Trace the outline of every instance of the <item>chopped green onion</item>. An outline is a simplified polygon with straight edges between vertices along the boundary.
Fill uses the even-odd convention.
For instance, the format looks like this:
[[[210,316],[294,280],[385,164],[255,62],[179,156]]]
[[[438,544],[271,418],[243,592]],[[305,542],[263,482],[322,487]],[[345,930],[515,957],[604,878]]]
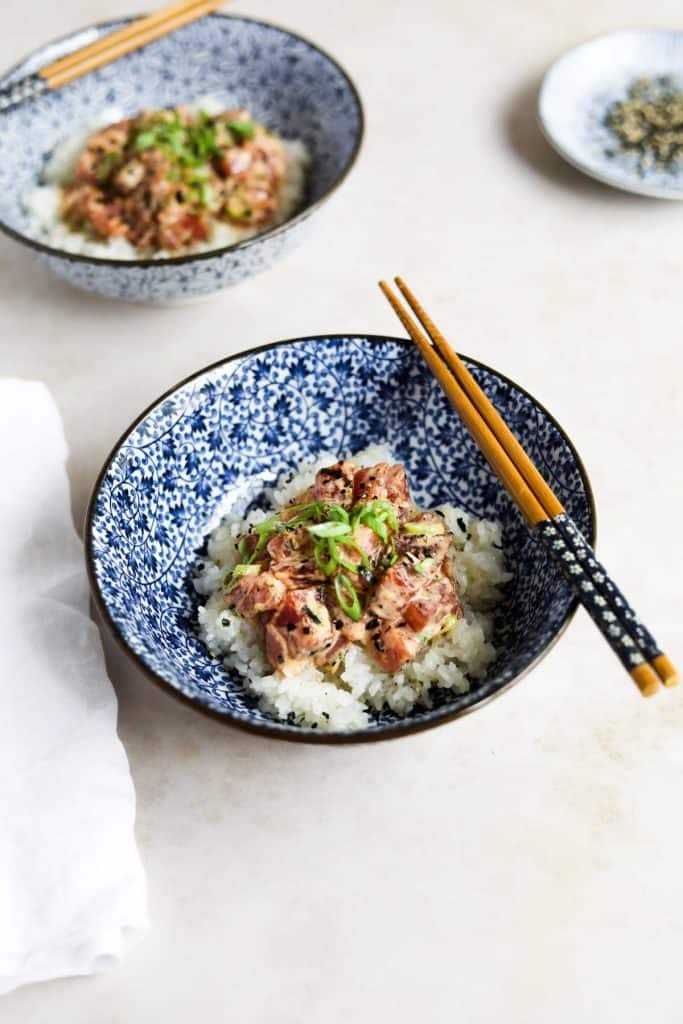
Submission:
[[[359,564],[355,564],[350,561],[344,556],[340,554],[338,559],[339,565],[346,569],[350,572],[354,574],[359,574],[363,566]]]
[[[398,520],[392,509],[386,513],[386,520],[393,531],[398,531],[399,527]]]
[[[253,526],[253,531],[260,536],[271,533],[276,532],[281,521],[279,515],[274,515],[258,523]]]
[[[429,571],[429,569],[434,565],[434,558],[428,557],[419,562],[415,563],[414,567],[414,571],[420,574],[423,574]]]
[[[444,526],[442,522],[416,521],[405,524],[404,528],[405,532],[412,535],[425,536],[432,536],[444,534]]]
[[[252,561],[264,550],[267,545],[269,538],[272,534],[265,534],[265,533],[259,536],[257,544],[252,555],[251,560]]]
[[[391,502],[387,500],[377,500],[366,504],[357,505],[352,511],[352,523],[354,527],[360,523],[368,525],[386,544],[387,536],[386,523],[394,531],[398,530],[398,522]]]
[[[373,515],[368,515],[364,517],[363,523],[369,527],[385,544],[388,539],[388,533],[386,525],[382,520]]]
[[[457,625],[460,620],[458,616],[451,614],[446,617],[442,625],[440,630],[441,634],[445,634],[452,631]]]
[[[322,539],[314,543],[314,558],[316,565],[325,576],[329,576],[333,574],[338,564],[338,558],[336,554],[332,549],[333,541],[329,541],[327,544]],[[329,559],[325,560],[324,556],[326,552],[330,553]]]
[[[321,517],[322,513],[322,504],[318,502],[304,504],[288,507],[287,511],[297,511],[297,515],[285,521],[287,526],[296,526],[308,522],[312,519]]]
[[[203,207],[208,208],[212,203],[214,194],[211,185],[205,182],[201,182],[199,185],[199,196],[200,202]]]
[[[334,582],[335,593],[339,606],[344,613],[355,622],[359,621],[362,616],[362,610],[357,593],[353,585],[346,575],[342,573],[338,573],[335,577]]]
[[[157,141],[157,136],[155,132],[151,130],[139,132],[136,138],[134,147],[137,152],[155,146]]]
[[[349,524],[349,514],[342,506],[336,503],[331,503],[326,506],[327,515],[329,519]]]
[[[114,151],[110,151],[104,153],[97,162],[95,170],[95,175],[99,184],[103,184],[121,164],[123,160],[122,152]]]
[[[244,120],[232,120],[227,123],[229,129],[238,142],[253,138],[255,134],[255,126],[253,122]]]
[[[235,577],[257,575],[261,572],[261,566],[248,563],[243,563],[235,566],[231,574]]]
[[[250,554],[246,538],[241,538],[238,544],[238,551],[241,558],[243,562],[249,561]]]
[[[369,569],[371,568],[370,561],[366,553],[356,541],[352,538],[343,541],[343,545],[350,547],[358,553],[361,559],[361,562],[364,568]]]
[[[307,527],[309,534],[316,537],[331,538],[351,535],[351,529],[349,524],[340,522],[330,521]]]

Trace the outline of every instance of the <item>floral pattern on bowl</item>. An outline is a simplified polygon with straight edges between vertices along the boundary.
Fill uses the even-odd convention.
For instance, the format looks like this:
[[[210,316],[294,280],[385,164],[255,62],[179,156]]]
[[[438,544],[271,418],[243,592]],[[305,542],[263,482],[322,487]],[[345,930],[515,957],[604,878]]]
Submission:
[[[86,550],[93,594],[99,608],[120,641],[147,675],[221,720],[283,738],[322,742],[384,738],[435,725],[475,708],[519,678],[547,651],[569,620],[575,605],[568,586],[534,539],[414,348],[397,339],[362,336],[325,336],[269,345],[199,372],[150,407],[116,445],[97,482],[88,512]],[[322,452],[354,452],[376,442],[390,444],[396,458],[405,464],[416,501],[427,506],[448,500],[476,515],[500,520],[512,579],[498,613],[494,640],[500,652],[486,679],[465,695],[439,694],[432,709],[418,708],[404,720],[385,710],[362,733],[321,735],[307,728],[275,722],[259,708],[241,678],[229,674],[220,660],[212,659],[198,637],[195,623],[197,602],[191,582],[193,565],[227,495],[236,507],[255,501],[275,476]],[[532,397],[499,373],[468,360],[470,368],[522,441],[588,539],[594,540],[595,524],[591,489],[579,458],[558,424]]]

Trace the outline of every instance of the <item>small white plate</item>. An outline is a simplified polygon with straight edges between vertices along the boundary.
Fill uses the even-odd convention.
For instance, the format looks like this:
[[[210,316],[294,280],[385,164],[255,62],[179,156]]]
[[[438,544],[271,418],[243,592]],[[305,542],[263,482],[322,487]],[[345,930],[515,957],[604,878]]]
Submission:
[[[638,78],[665,76],[671,78],[677,87],[683,89],[683,32],[665,31],[620,31],[596,38],[571,50],[556,61],[546,74],[540,91],[538,111],[541,127],[547,139],[562,157],[575,167],[603,183],[628,191],[657,198],[683,199],[683,160],[675,170],[657,165],[641,170],[638,153],[622,151],[617,139],[605,123],[606,112],[613,103],[626,98],[629,87]]]

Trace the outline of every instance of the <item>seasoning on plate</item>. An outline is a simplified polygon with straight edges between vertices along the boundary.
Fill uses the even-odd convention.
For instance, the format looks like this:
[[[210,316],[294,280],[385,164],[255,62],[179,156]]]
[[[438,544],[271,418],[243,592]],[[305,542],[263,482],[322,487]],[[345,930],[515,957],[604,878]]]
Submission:
[[[666,165],[670,167],[683,157],[683,93],[668,76],[654,78],[640,78],[633,82],[629,89],[627,98],[612,105],[608,111],[606,122],[619,140],[623,149],[640,153],[640,167],[642,171],[654,165]]]

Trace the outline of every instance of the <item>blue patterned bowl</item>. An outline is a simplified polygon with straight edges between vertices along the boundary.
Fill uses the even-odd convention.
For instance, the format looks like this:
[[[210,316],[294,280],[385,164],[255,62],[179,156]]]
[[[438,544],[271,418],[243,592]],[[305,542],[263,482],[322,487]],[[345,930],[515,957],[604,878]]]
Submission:
[[[86,555],[93,596],[100,611],[127,652],[150,678],[223,721],[282,738],[318,742],[366,740],[397,736],[445,722],[472,709],[509,687],[536,663],[562,632],[576,607],[569,588],[533,538],[413,346],[397,339],[367,336],[326,336],[271,344],[206,368],[177,386],[148,408],[118,442],[97,480],[86,518]],[[406,465],[416,501],[430,505],[449,500],[474,514],[500,520],[512,578],[497,617],[494,640],[501,653],[484,681],[464,696],[441,695],[433,709],[417,709],[405,720],[385,711],[360,733],[322,735],[310,729],[275,722],[259,710],[240,677],[228,674],[221,661],[211,659],[195,628],[197,604],[190,578],[211,519],[229,492],[249,501],[262,491],[264,474],[286,472],[320,451],[353,452],[374,443],[389,443],[396,457]],[[594,542],[595,514],[589,482],[576,451],[558,424],[529,394],[495,371],[467,359],[470,368],[525,445],[587,538]]]
[[[0,230],[32,249],[41,263],[73,285],[108,296],[135,301],[165,302],[209,294],[267,268],[299,241],[311,215],[346,177],[357,156],[363,133],[363,115],[360,100],[352,81],[332,58],[299,36],[265,23],[231,16],[211,15],[64,87],[2,115],[0,122]],[[290,220],[251,239],[215,251],[158,260],[121,261],[66,253],[43,244],[24,210],[24,197],[38,184],[45,162],[55,145],[71,133],[93,123],[106,107],[117,106],[128,116],[145,107],[175,106],[208,95],[236,101],[252,110],[255,116],[282,135],[304,139],[312,156],[305,207]],[[122,20],[90,27],[39,49],[0,79],[0,87],[126,23]]]

